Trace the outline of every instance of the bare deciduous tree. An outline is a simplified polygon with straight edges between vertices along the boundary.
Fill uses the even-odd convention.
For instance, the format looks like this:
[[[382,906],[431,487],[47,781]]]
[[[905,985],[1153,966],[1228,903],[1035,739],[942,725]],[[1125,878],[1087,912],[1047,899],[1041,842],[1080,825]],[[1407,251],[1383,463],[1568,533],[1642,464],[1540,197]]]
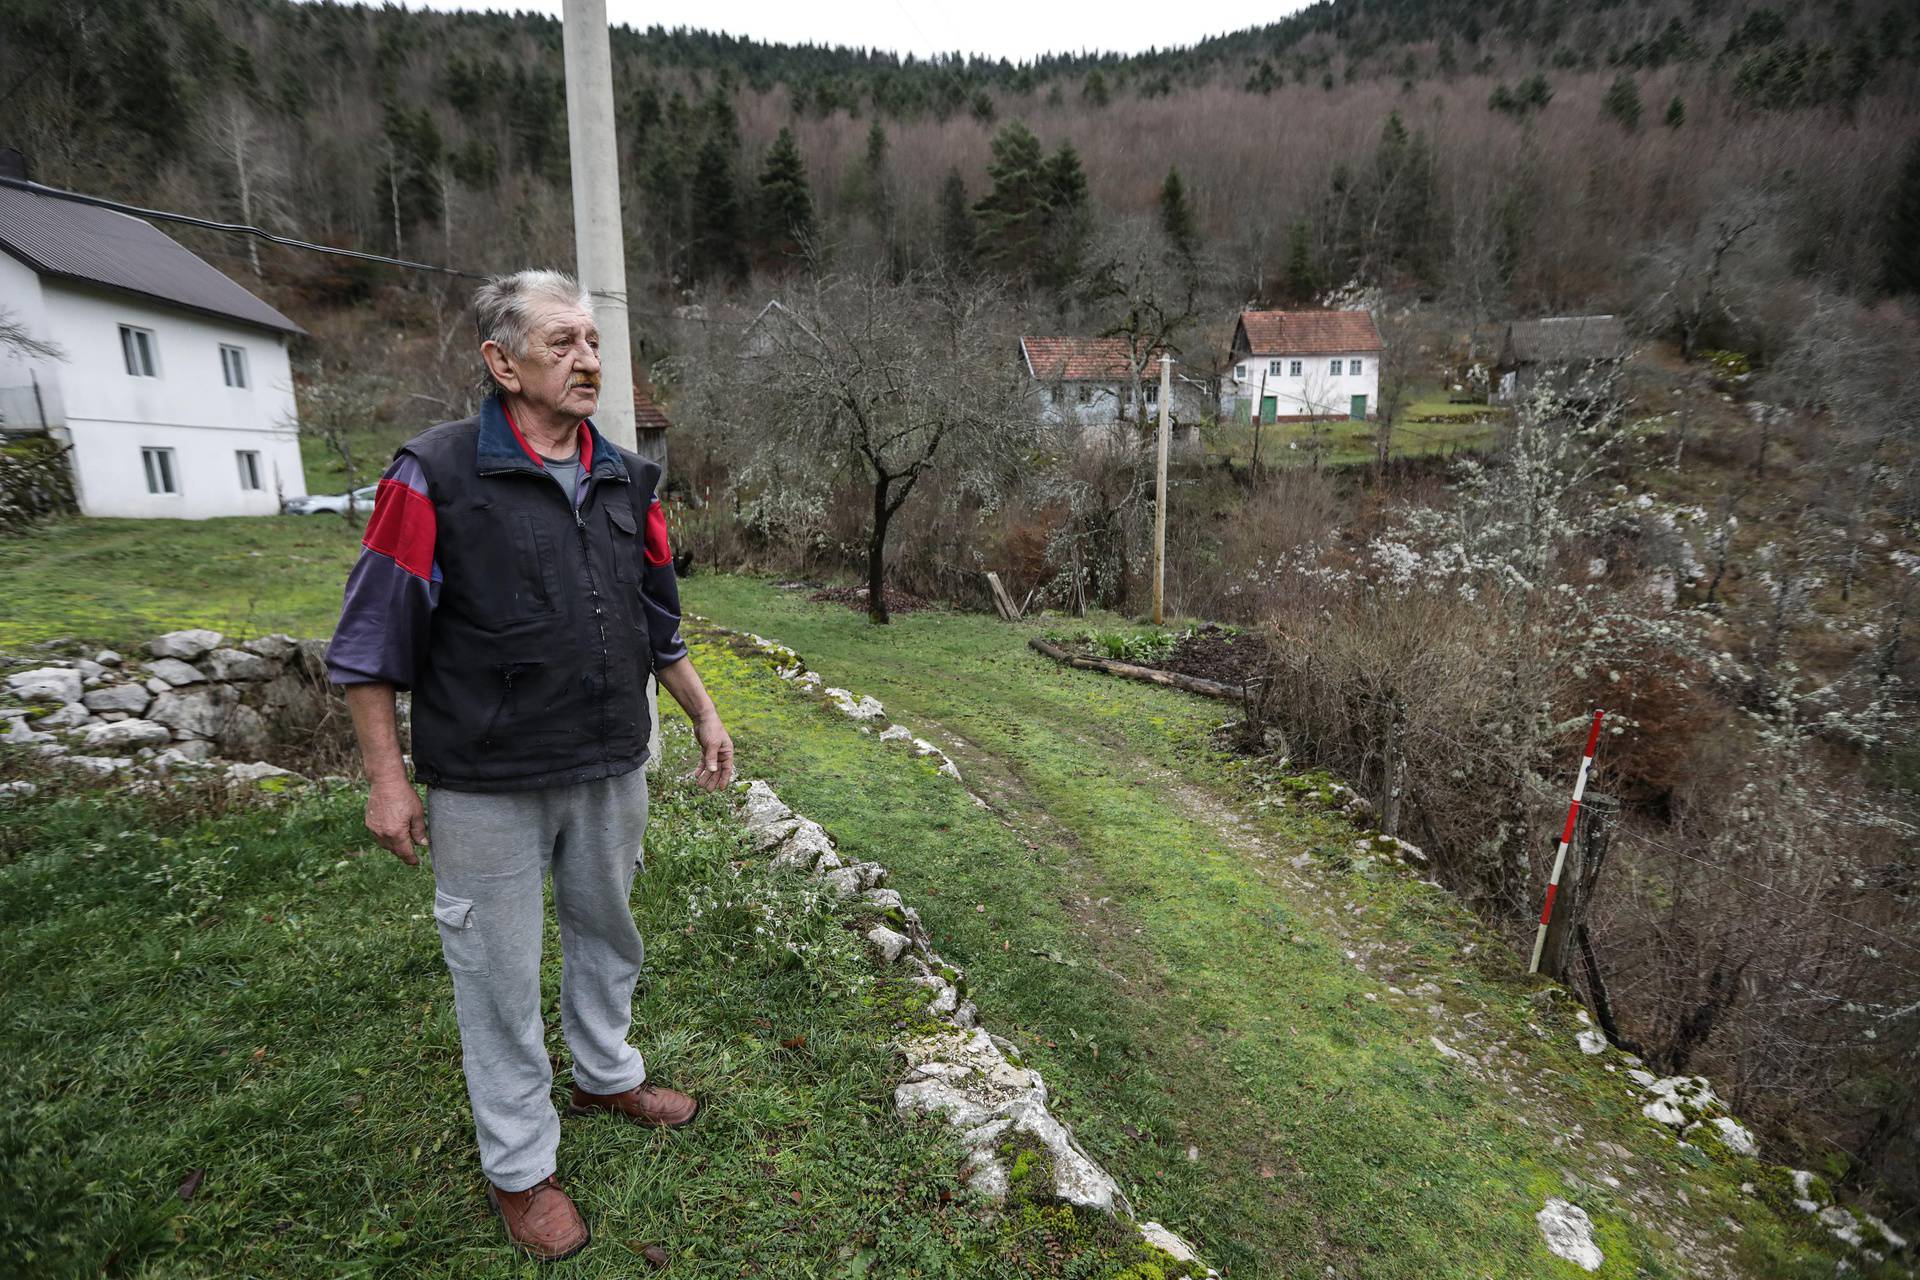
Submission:
[[[890,621],[885,589],[887,537],[892,520],[923,478],[936,468],[989,492],[996,474],[1019,465],[1040,435],[1039,416],[1001,316],[1000,295],[991,285],[911,275],[898,285],[878,273],[824,278],[787,297],[783,318],[768,325],[767,371],[782,393],[760,418],[762,447],[851,466],[864,473],[871,497],[867,560],[869,618],[878,625]]]

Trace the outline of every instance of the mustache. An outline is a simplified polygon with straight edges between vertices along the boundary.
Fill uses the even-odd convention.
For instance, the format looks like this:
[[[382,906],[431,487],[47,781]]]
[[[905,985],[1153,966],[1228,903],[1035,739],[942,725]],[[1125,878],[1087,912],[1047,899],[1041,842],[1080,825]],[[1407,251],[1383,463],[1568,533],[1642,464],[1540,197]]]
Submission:
[[[596,374],[582,374],[572,377],[568,384],[569,389],[580,387],[590,387],[597,390],[601,387],[601,377]]]

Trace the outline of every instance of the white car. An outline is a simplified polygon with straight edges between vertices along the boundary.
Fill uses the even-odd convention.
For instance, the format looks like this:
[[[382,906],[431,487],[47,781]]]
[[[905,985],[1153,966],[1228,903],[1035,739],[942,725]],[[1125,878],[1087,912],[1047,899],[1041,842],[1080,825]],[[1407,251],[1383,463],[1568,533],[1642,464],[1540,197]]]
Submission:
[[[287,499],[283,505],[283,513],[293,515],[306,515],[324,513],[345,514],[351,504],[359,515],[371,513],[378,487],[377,483],[358,488],[350,494],[316,495]]]

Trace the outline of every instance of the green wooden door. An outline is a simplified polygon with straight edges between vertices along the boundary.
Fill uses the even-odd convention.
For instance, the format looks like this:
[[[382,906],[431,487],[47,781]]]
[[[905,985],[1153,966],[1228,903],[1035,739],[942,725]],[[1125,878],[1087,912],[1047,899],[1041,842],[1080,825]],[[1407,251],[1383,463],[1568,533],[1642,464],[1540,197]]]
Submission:
[[[1275,422],[1277,415],[1277,396],[1262,396],[1260,410],[1261,423],[1268,424]]]
[[[1351,396],[1350,420],[1360,421],[1366,418],[1367,396],[1363,394]]]

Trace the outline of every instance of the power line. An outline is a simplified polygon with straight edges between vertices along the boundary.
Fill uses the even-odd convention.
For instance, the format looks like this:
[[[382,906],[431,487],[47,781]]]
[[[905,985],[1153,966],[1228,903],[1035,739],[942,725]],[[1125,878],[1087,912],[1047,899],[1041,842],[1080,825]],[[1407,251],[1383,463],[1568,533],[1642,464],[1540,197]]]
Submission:
[[[106,209],[144,219],[173,222],[219,232],[249,235],[281,246],[424,272],[476,280],[486,280],[486,275],[440,265],[418,262],[320,244],[277,235],[247,224],[225,223],[170,211],[151,209],[0,175],[0,185],[38,195]]]

